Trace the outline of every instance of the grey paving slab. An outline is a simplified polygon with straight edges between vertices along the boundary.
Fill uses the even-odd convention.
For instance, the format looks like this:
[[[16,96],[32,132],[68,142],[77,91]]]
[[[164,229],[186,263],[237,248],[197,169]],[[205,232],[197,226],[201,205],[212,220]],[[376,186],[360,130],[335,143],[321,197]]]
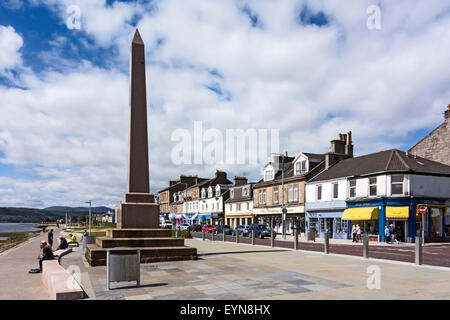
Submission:
[[[253,247],[220,242],[213,243],[196,240],[187,240],[185,245],[194,246],[199,252],[215,254],[201,256],[202,259],[194,261],[164,262],[141,265],[141,288],[118,288],[109,292],[105,291],[106,268],[100,267],[86,267],[80,254],[76,262],[72,257],[69,263],[83,265],[82,271],[87,275],[81,285],[91,285],[94,292],[93,297],[99,299],[193,299],[198,300],[207,299],[234,300],[257,299],[384,299],[388,297],[394,299],[450,299],[450,288],[439,284],[450,282],[450,269],[429,269],[408,264],[389,263],[359,258],[351,258],[300,251],[296,252],[289,250],[275,252],[263,247]],[[367,289],[367,268],[373,264],[381,268],[381,288],[377,290]],[[240,252],[231,255],[226,252]]]

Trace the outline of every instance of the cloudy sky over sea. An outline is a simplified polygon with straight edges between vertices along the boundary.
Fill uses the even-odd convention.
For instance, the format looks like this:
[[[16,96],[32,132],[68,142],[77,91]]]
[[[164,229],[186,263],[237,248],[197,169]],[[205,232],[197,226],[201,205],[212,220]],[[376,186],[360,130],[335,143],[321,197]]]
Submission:
[[[125,192],[127,158],[130,42],[137,26],[146,45],[147,89],[149,128],[151,192],[157,192],[180,174],[197,174],[202,177],[212,177],[216,168],[226,170],[230,177],[246,174],[254,182],[261,178],[261,165],[245,164],[173,164],[170,154],[177,143],[170,139],[175,129],[186,129],[193,133],[194,121],[201,121],[204,129],[217,129],[225,135],[226,129],[279,129],[279,149],[293,155],[301,151],[319,153],[330,151],[330,141],[339,134],[352,130],[356,156],[393,148],[407,150],[427,133],[442,122],[444,108],[450,101],[450,4],[448,0],[421,1],[417,0],[363,0],[353,1],[313,0],[182,0],[139,1],[72,0],[1,0],[0,9],[0,206],[44,207],[54,205],[82,206],[90,198],[94,205],[116,205]],[[375,5],[380,9],[380,28],[368,28],[368,7]],[[79,12],[80,25],[75,24]]]

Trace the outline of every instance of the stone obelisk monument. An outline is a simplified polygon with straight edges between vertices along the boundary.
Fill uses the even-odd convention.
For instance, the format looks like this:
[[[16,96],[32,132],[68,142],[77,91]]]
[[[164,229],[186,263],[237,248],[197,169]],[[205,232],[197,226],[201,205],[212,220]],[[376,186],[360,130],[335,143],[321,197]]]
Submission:
[[[159,205],[154,202],[154,195],[149,194],[149,168],[148,145],[147,116],[146,85],[145,62],[145,53],[144,44],[138,30],[136,30],[131,47],[130,70],[130,96],[129,143],[128,166],[128,178],[127,191],[122,202],[119,207],[117,220],[118,224],[118,228],[159,228]]]
[[[106,237],[97,237],[95,244],[86,244],[85,258],[91,266],[106,265],[107,251],[111,248],[122,248],[117,253],[133,252],[139,248],[142,263],[165,261],[190,260],[197,259],[197,249],[184,246],[184,238],[172,238],[172,230],[159,228],[159,205],[154,202],[154,196],[149,193],[149,173],[146,95],[145,72],[145,55],[143,42],[137,29],[131,47],[130,78],[130,118],[129,141],[128,176],[127,191],[122,202],[116,209],[117,219],[117,229],[106,229]]]

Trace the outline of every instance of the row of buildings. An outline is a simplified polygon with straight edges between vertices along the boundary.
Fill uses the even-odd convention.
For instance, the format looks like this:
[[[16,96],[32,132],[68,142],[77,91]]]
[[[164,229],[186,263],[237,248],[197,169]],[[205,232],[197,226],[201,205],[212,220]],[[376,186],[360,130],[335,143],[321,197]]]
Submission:
[[[277,232],[291,233],[295,227],[302,232],[315,232],[317,237],[323,237],[326,231],[333,238],[350,239],[352,226],[357,224],[366,231],[372,240],[384,242],[384,226],[392,223],[398,230],[400,239],[411,243],[423,228],[426,242],[438,242],[450,239],[450,213],[447,209],[450,204],[450,105],[445,112],[445,122],[407,152],[394,149],[353,157],[352,133],[340,134],[337,139],[331,141],[331,151],[324,154],[301,152],[291,157],[287,154],[277,155],[263,167],[261,181],[251,183],[244,177],[235,176],[231,182],[225,172],[217,170],[212,179],[181,175],[178,180],[169,181],[169,186],[158,193],[161,218],[175,220],[177,224],[190,223],[226,224],[235,227],[253,223],[272,224]],[[439,148],[433,154],[428,151],[433,148],[433,143]],[[423,215],[418,210],[423,207],[426,211]]]

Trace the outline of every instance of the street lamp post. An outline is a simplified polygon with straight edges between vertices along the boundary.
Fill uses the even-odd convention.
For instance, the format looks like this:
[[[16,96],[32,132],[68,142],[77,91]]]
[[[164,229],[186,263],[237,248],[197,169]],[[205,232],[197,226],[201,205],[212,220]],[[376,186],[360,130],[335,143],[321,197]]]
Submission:
[[[286,240],[286,211],[284,197],[284,158],[284,154],[282,154],[282,223],[283,227],[282,231],[284,240]]]
[[[92,202],[90,199],[89,201],[85,202],[89,204],[89,235],[91,235],[91,226],[92,222],[91,211],[91,202]]]

